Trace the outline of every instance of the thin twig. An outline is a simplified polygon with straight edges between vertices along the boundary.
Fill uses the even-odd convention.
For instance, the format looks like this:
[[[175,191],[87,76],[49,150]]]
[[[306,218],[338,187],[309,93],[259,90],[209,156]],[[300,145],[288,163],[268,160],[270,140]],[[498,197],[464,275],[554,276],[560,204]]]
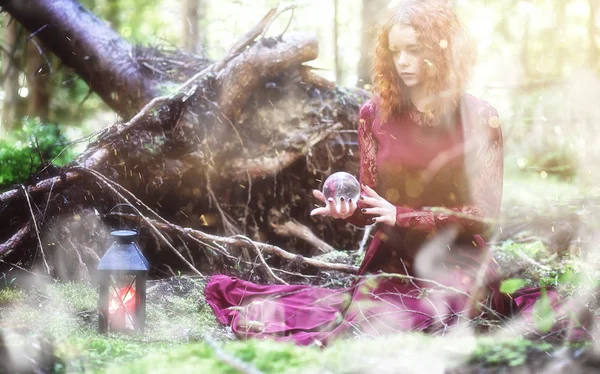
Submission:
[[[213,339],[210,336],[206,335],[203,338],[204,342],[212,349],[218,359],[229,366],[233,369],[240,373],[247,374],[262,374],[262,372],[250,365],[233,356],[228,354],[219,347]]]
[[[289,5],[284,8],[278,11],[275,15],[271,17],[260,34],[260,39],[264,38],[269,29],[275,20],[283,13],[291,10],[292,14],[290,18],[290,22],[293,17],[293,13],[295,8],[296,8],[296,5]],[[289,22],[288,24],[284,31],[279,37],[281,37],[285,32],[289,26]]]
[[[48,197],[44,210],[42,217],[45,221],[45,218],[47,210],[50,200],[52,192],[52,191],[54,187],[55,182],[53,181],[49,192]]]
[[[91,169],[86,169],[93,174],[94,172],[97,177],[101,178],[106,182],[111,184],[115,187],[119,189],[129,196],[139,205],[143,207],[150,213],[163,222],[168,223],[168,221],[161,216],[156,212],[148,206],[134,194],[124,187],[118,183],[111,180],[95,170]]]
[[[206,181],[206,185],[207,191],[211,200],[214,201],[216,207],[220,214],[223,221],[223,226],[227,234],[232,235],[239,234],[240,232],[239,228],[235,225],[221,207],[211,187],[210,177],[208,171],[205,173]]]
[[[50,274],[50,269],[48,263],[47,263],[45,254],[40,236],[40,235],[37,223],[35,216],[26,187],[24,185],[20,185],[26,197],[27,202],[29,207],[33,222],[35,228],[36,234],[40,248],[40,250],[42,257],[43,263],[45,267],[47,274]]]
[[[197,275],[201,275],[201,273],[184,257],[156,227],[154,223],[148,218],[144,215],[124,196],[111,185],[111,183],[107,182],[108,178],[107,178],[100,173],[94,170],[85,168],[79,165],[76,169],[86,172],[95,177],[103,183],[116,195],[123,201],[131,205],[132,207],[140,217],[152,230],[189,268]]]
[[[52,278],[46,275],[33,272],[22,267],[16,264],[2,260],[0,260],[0,263],[2,263],[16,268],[20,270],[36,276],[47,278],[51,279]]]
[[[502,320],[504,317],[494,310],[485,304],[477,300],[471,295],[467,292],[451,286],[448,286],[431,279],[416,277],[404,274],[394,273],[379,273],[375,274],[370,274],[358,277],[365,279],[390,278],[396,278],[413,281],[424,283],[429,283],[440,289],[453,292],[462,295],[466,297],[489,312],[500,320]]]
[[[249,238],[242,236],[234,236],[246,241],[250,242],[249,243],[255,250],[262,264],[266,269],[267,272],[272,279],[282,284],[289,285],[289,284],[275,274],[271,268],[266,262],[262,254],[262,252],[260,248],[253,242],[251,241],[247,241],[250,239]]]
[[[226,57],[215,66],[215,71],[217,72],[221,71],[228,62],[233,58],[239,54],[261,34],[265,28],[276,15],[276,8],[271,8],[268,12],[264,17],[237,42],[231,47]]]

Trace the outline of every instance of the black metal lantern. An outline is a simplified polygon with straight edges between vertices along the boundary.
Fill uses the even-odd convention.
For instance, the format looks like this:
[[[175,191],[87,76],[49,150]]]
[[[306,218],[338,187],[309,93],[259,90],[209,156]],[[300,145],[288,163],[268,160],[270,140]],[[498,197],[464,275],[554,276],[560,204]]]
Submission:
[[[137,231],[119,230],[110,232],[115,241],[109,248],[98,264],[99,286],[98,314],[99,318],[98,331],[103,334],[109,330],[123,332],[143,332],[145,327],[146,309],[146,283],[149,266],[148,262],[141,252],[136,242]]]

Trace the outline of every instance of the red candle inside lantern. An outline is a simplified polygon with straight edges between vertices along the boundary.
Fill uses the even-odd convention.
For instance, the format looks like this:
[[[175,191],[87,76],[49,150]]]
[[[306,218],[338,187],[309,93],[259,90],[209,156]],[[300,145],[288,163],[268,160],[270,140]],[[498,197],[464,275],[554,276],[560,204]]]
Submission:
[[[129,286],[112,292],[109,298],[109,325],[112,330],[133,330],[134,328],[133,320],[135,313],[135,298],[136,296],[134,286]]]

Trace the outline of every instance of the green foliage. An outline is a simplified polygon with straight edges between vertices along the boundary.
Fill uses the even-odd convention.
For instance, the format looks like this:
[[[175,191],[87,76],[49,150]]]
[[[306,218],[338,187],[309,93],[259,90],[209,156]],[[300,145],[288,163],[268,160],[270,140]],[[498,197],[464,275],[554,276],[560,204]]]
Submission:
[[[542,293],[540,298],[536,302],[533,308],[532,315],[537,328],[543,333],[549,332],[555,322],[555,314],[545,288],[542,288]]]
[[[520,254],[525,255],[533,259],[537,259],[544,256],[548,254],[547,250],[543,242],[539,240],[523,243],[518,243],[511,240],[505,240],[502,244],[499,250],[506,254],[516,258],[520,257]]]
[[[68,141],[58,125],[54,124],[44,124],[35,119],[26,119],[23,123],[22,128],[7,139],[0,140],[0,187],[22,182],[44,162],[48,162],[52,161],[54,165],[61,166],[71,161],[75,155],[68,149],[61,153]]]
[[[516,366],[522,365],[527,361],[528,353],[534,350],[542,352],[549,352],[554,348],[550,343],[544,342],[538,342],[525,339],[520,337],[515,339],[501,341],[493,338],[484,338],[480,339],[472,357],[472,362],[482,362],[488,365],[493,366],[503,365]]]
[[[500,292],[508,294],[511,294],[517,291],[523,287],[528,284],[528,281],[523,279],[517,278],[512,278],[504,280],[503,280],[500,285]]]
[[[520,167],[524,171],[528,172],[539,173],[546,176],[550,175],[554,175],[558,178],[568,181],[572,181],[576,176],[578,168],[577,153],[566,146],[554,141],[556,139],[546,139],[544,146],[528,153],[521,161]]]

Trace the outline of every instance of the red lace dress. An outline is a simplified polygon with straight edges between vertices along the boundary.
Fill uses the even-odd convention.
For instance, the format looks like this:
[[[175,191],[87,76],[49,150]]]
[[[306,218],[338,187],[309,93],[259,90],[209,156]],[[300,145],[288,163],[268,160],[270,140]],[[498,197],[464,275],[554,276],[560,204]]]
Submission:
[[[336,290],[306,286],[259,285],[222,275],[212,276],[204,292],[220,323],[229,325],[239,337],[272,337],[304,344],[324,344],[342,335],[380,335],[409,330],[443,332],[452,326],[470,321],[477,315],[500,318],[531,303],[532,298],[526,295],[522,300],[503,298],[497,290],[496,267],[483,238],[488,228],[484,220],[497,216],[501,200],[503,173],[502,136],[497,111],[487,103],[467,94],[463,99],[459,110],[444,124],[429,127],[414,108],[386,123],[380,123],[373,99],[361,107],[358,129],[360,160],[360,180],[397,207],[397,223],[395,227],[379,225],[360,268],[358,282],[349,289]],[[367,225],[371,217],[360,213],[361,202],[349,221],[356,225]]]

